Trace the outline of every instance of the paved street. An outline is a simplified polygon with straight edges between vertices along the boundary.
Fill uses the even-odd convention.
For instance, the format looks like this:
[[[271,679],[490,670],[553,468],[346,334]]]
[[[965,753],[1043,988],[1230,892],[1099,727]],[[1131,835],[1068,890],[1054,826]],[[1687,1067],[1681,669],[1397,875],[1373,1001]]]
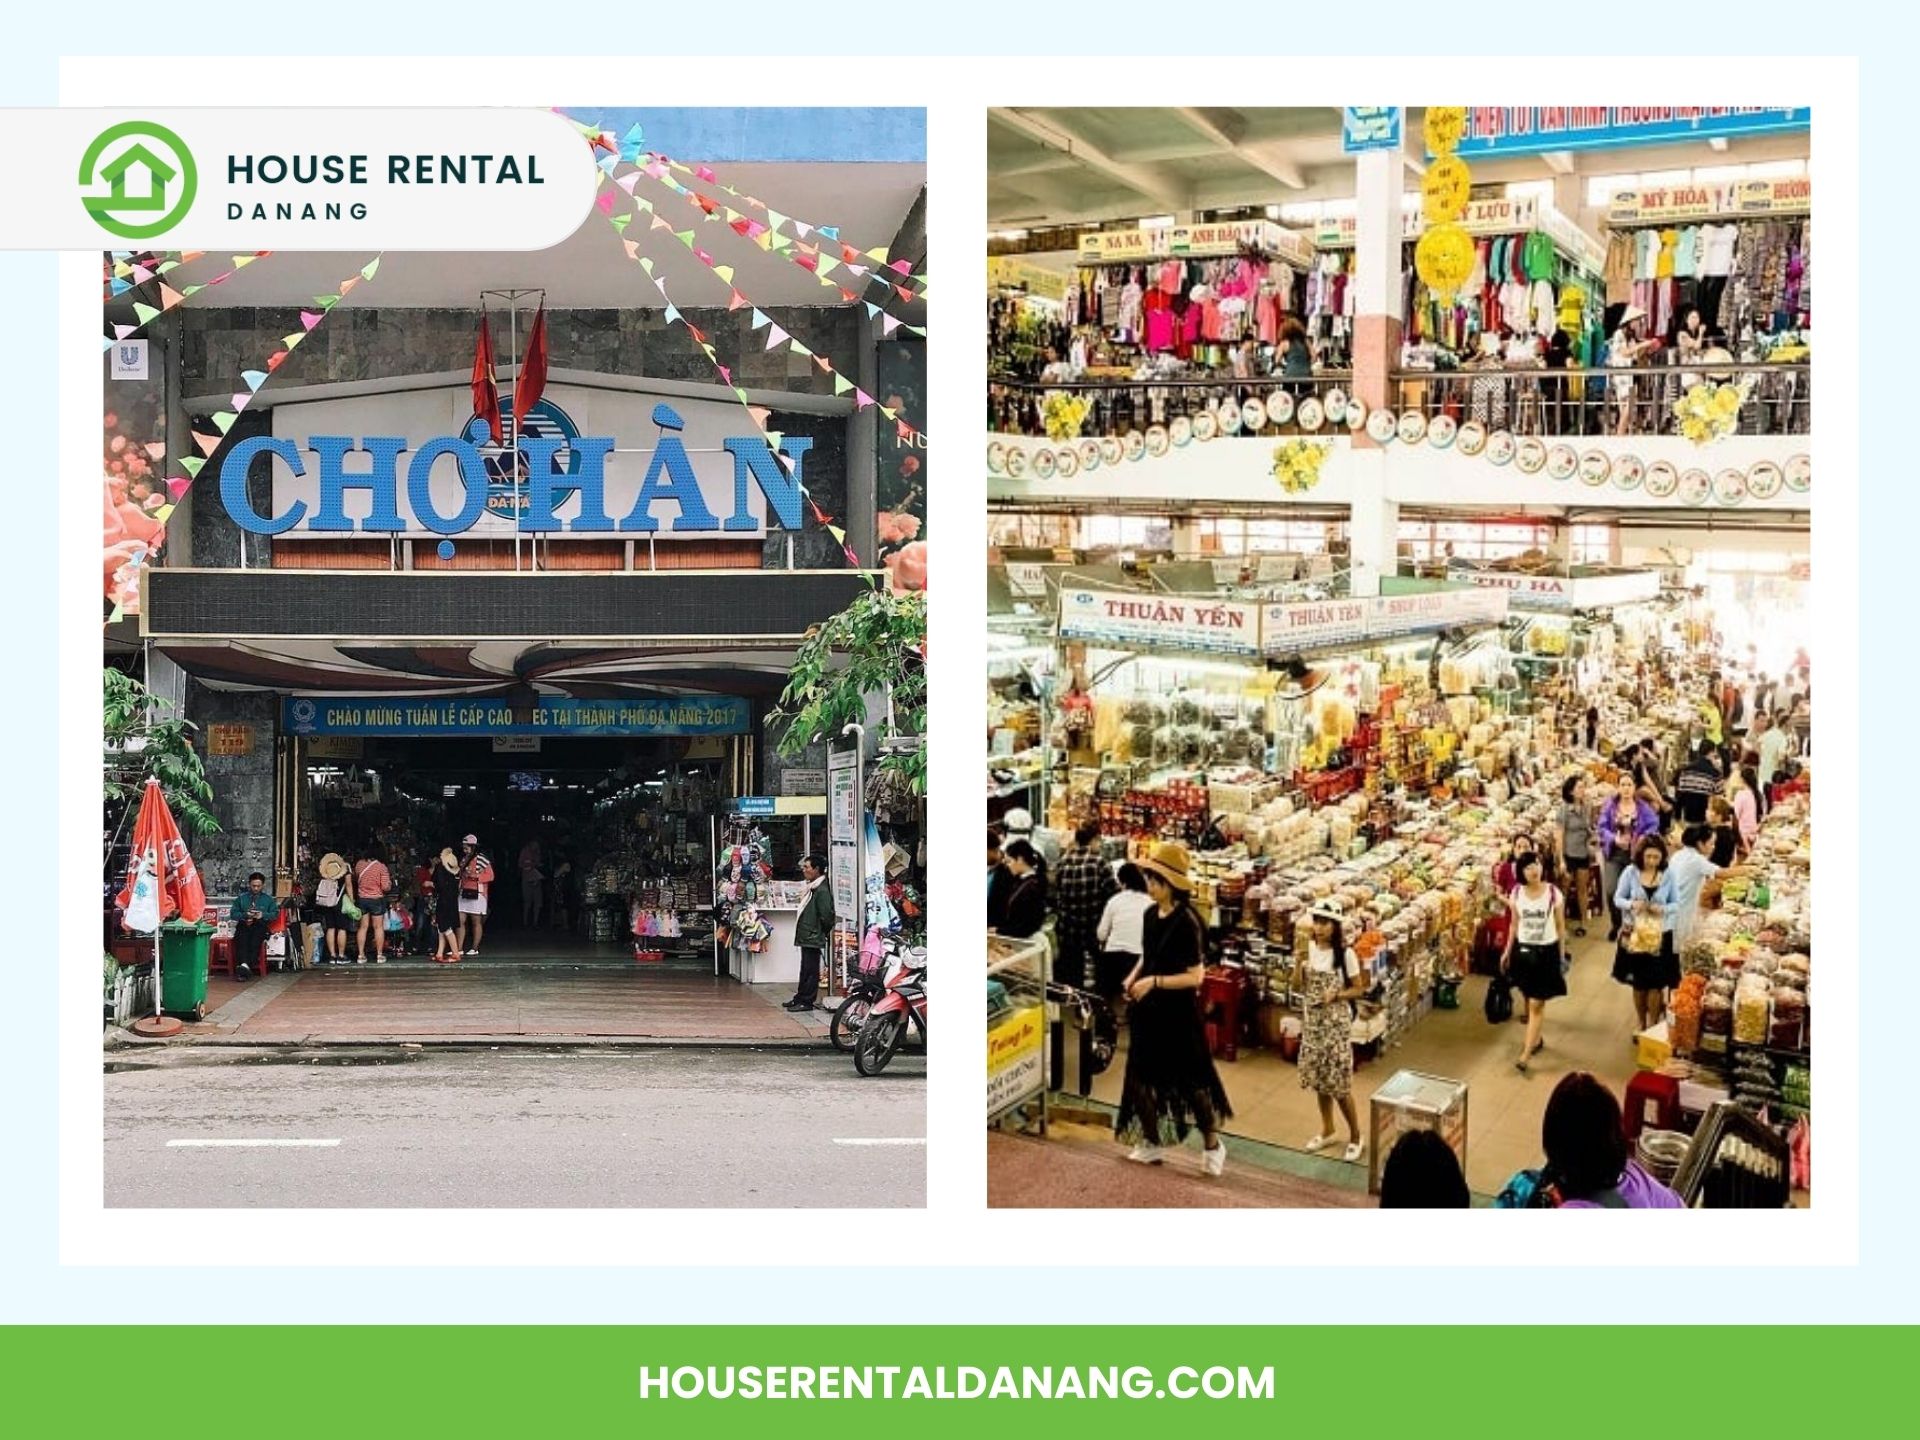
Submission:
[[[108,1207],[731,1207],[924,1206],[926,1095],[924,1056],[903,1053],[882,1076],[863,1081],[847,1056],[831,1051],[687,1048],[586,1052],[541,1049],[312,1051],[123,1053],[110,1060],[105,1082],[105,1199]]]

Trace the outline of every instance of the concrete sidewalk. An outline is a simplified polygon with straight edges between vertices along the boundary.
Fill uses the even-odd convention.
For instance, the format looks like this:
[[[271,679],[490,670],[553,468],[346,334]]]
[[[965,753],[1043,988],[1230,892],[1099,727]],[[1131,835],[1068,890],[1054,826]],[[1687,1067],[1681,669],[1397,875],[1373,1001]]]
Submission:
[[[781,1009],[791,987],[751,986],[713,975],[703,966],[589,964],[578,965],[373,965],[273,974],[233,987],[225,1000],[200,1023],[189,1022],[179,1037],[161,1042],[124,1040],[128,1044],[335,1045],[519,1043],[654,1044],[809,1047],[825,1044],[832,1014],[822,1009],[800,1016]]]

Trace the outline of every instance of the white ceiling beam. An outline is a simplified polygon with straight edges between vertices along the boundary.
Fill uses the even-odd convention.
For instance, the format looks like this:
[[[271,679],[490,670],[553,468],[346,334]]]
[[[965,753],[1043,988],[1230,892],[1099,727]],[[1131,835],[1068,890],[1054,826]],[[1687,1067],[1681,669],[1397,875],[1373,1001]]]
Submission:
[[[1248,144],[1243,141],[1244,127],[1236,126],[1230,129],[1217,122],[1206,110],[1195,107],[1177,107],[1174,112],[1180,120],[1212,143],[1216,148],[1233,154],[1291,190],[1297,191],[1306,187],[1306,178],[1299,166],[1286,158],[1276,144]]]
[[[1568,175],[1574,173],[1575,164],[1572,152],[1562,150],[1544,152],[1540,158],[1551,172],[1557,175]]]
[[[1188,206],[1188,197],[1167,177],[1152,169],[1115,160],[1099,147],[1054,119],[1038,119],[1018,109],[1002,108],[992,112],[995,118],[1035,142],[1067,153],[1086,166],[1137,192],[1160,208],[1182,210]]]

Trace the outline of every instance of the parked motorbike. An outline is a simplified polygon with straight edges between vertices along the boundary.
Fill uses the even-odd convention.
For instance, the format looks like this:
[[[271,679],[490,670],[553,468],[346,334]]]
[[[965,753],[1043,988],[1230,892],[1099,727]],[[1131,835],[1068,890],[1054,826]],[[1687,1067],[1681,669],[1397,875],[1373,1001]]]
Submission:
[[[830,1039],[835,1048],[843,1052],[851,1051],[873,1007],[885,995],[887,975],[898,965],[925,964],[925,949],[904,947],[895,938],[887,937],[881,954],[870,961],[865,959],[849,978],[849,993],[834,1012],[830,1027]]]
[[[927,996],[925,986],[926,963],[905,965],[889,978],[882,996],[875,1002],[860,1029],[854,1044],[855,1068],[863,1077],[880,1074],[902,1045],[910,1026],[918,1030],[923,1046],[926,1039]]]

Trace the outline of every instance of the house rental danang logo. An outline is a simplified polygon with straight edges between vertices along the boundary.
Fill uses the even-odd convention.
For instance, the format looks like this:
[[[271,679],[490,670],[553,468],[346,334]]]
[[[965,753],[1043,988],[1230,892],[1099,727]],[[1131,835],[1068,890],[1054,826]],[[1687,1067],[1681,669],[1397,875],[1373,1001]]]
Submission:
[[[153,122],[133,120],[111,126],[92,141],[81,159],[78,178],[84,207],[101,227],[117,237],[136,240],[157,237],[175,226],[190,210],[198,188],[198,170],[192,153],[176,133]]]

